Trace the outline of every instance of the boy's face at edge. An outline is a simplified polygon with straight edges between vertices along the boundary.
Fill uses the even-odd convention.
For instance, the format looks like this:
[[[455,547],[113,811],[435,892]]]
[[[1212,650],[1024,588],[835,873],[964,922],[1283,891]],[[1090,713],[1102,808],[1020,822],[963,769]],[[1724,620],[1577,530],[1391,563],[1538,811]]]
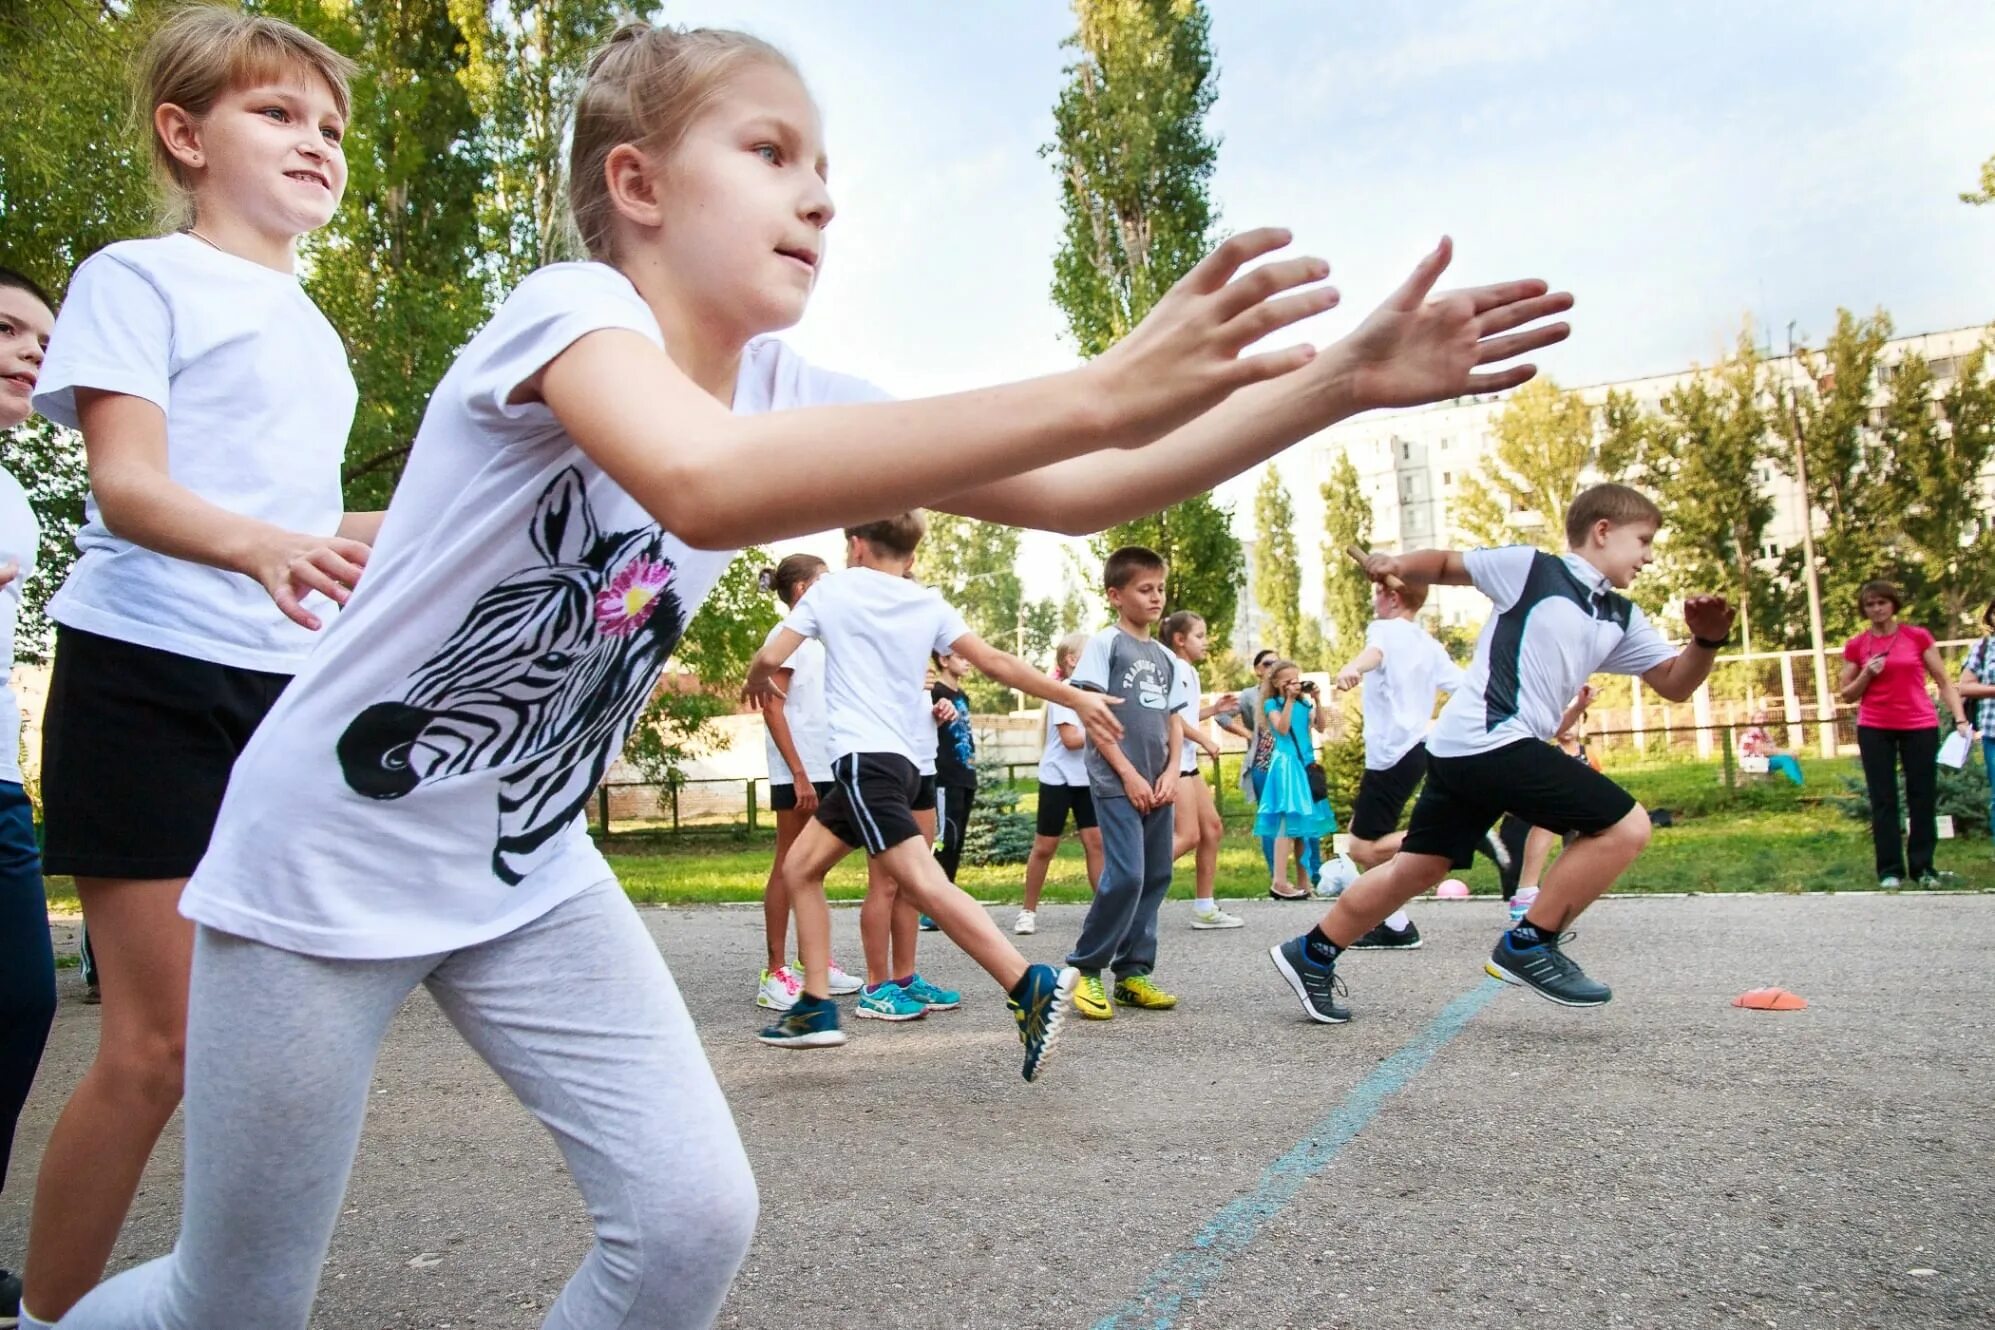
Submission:
[[[1659,529],[1655,521],[1639,520],[1616,524],[1603,519],[1591,527],[1585,542],[1574,551],[1600,571],[1616,589],[1624,589],[1654,560],[1654,541]]]
[[[1147,629],[1162,619],[1166,593],[1166,573],[1161,570],[1139,570],[1120,587],[1106,589],[1106,597],[1120,619]]]

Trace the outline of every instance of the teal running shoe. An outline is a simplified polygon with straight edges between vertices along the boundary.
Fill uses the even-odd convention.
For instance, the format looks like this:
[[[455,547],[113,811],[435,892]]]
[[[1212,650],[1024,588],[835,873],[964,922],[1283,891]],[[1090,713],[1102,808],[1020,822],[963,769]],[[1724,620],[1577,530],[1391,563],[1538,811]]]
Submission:
[[[903,986],[905,992],[915,1000],[921,1002],[927,1011],[948,1011],[957,1009],[961,1004],[961,995],[959,991],[937,987],[926,980],[917,972]]]
[[[855,1008],[855,1013],[858,1018],[900,1022],[910,1021],[924,1017],[927,1011],[926,1005],[895,983],[885,982],[876,987],[862,990]]]
[[[762,1030],[758,1036],[760,1041],[772,1046],[788,1048],[814,1048],[839,1046],[846,1042],[846,1036],[839,1025],[837,1005],[828,998],[817,998],[805,994],[799,996],[793,1006],[775,1023]]]

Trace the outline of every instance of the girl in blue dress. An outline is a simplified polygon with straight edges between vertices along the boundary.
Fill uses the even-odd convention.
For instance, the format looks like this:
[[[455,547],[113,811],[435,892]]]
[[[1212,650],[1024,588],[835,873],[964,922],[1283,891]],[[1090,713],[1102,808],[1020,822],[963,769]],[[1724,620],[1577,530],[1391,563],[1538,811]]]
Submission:
[[[1274,838],[1270,894],[1275,899],[1301,900],[1310,898],[1308,881],[1313,881],[1320,865],[1321,838],[1334,832],[1337,824],[1327,800],[1313,796],[1307,769],[1316,759],[1313,731],[1322,732],[1326,725],[1312,685],[1303,681],[1296,663],[1281,659],[1271,668],[1262,704],[1265,726],[1273,735],[1273,751],[1256,818],[1256,835]],[[1307,881],[1299,887],[1285,880],[1291,840],[1301,840]]]

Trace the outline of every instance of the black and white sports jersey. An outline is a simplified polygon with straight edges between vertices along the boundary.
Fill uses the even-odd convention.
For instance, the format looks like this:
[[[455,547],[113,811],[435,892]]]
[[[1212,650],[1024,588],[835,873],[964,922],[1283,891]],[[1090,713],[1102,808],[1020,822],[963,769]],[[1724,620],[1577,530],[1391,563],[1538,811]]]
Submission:
[[[1495,612],[1483,628],[1464,684],[1453,693],[1427,740],[1434,756],[1461,756],[1490,751],[1524,738],[1551,739],[1565,708],[1592,674],[1599,672],[1639,675],[1677,655],[1632,602],[1614,590],[1601,572],[1576,554],[1552,555],[1529,545],[1467,551],[1463,557],[1474,586],[1490,598]]]

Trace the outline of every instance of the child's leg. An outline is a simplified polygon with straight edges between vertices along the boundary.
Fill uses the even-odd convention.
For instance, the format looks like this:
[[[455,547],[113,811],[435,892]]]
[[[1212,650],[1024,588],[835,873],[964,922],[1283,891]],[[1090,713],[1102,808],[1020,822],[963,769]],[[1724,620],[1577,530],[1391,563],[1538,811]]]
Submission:
[[[975,788],[959,787],[938,788],[938,804],[936,812],[938,831],[935,853],[950,882],[956,881],[967,830],[967,825],[975,800]]]
[[[888,976],[896,980],[910,978],[917,970],[916,954],[922,911],[905,892],[896,892],[892,909]],[[938,826],[937,809],[913,809],[912,816],[931,855],[936,847]]]
[[[1104,849],[1104,862],[1099,884],[1075,946],[1066,963],[1088,974],[1098,974],[1112,963],[1135,918],[1143,890],[1144,840],[1143,817],[1126,798],[1097,798],[1094,806]]]
[[[1082,844],[1087,875],[1091,893],[1099,892],[1099,883],[1104,869],[1105,857],[1103,839],[1098,826],[1091,826],[1079,830],[1077,834]],[[1995,807],[1991,808],[1991,822],[1995,825]]]
[[[42,1157],[31,1221],[24,1299],[42,1318],[59,1318],[100,1279],[159,1134],[181,1101],[189,977],[194,927],[177,912],[184,880],[77,879],[77,884],[104,979],[101,1029],[95,1058],[58,1118]]]
[[[771,866],[763,896],[766,953],[766,969],[773,973],[788,962],[787,941],[790,912],[789,894],[781,876],[781,864],[790,847],[810,819],[810,815],[789,808],[776,814],[777,837]]]
[[[1173,821],[1168,809],[1154,809],[1141,817],[1141,889],[1130,924],[1110,964],[1117,979],[1150,974],[1155,968],[1158,943],[1158,913],[1171,885]]]
[[[1210,789],[1200,780],[1192,788],[1199,805],[1197,816],[1199,837],[1195,858],[1195,895],[1197,900],[1210,903],[1214,898],[1217,865],[1224,829]]]
[[[1559,839],[1554,833],[1532,825],[1527,835],[1519,879],[1519,891],[1540,889],[1551,847]]]
[[[1527,912],[1524,922],[1542,933],[1555,936],[1563,930],[1622,874],[1649,841],[1650,825],[1646,811],[1638,805],[1607,831],[1579,836],[1562,853],[1545,878],[1538,897]]]
[[[1383,865],[1365,872],[1336,899],[1317,927],[1339,950],[1347,948],[1414,898],[1445,879],[1452,865],[1445,855],[1411,854],[1403,851]]]
[[[789,889],[801,958],[805,969],[803,992],[812,997],[829,1000],[830,918],[823,884],[830,869],[847,856],[852,848],[820,822],[813,820],[806,826],[784,859],[782,870]]]
[[[867,889],[860,908],[860,931],[868,984],[876,985],[891,980],[892,941],[898,896],[896,883],[877,858],[869,857],[867,861]]]
[[[1280,866],[1280,871],[1271,873],[1271,888],[1290,885],[1287,879],[1287,871],[1290,859],[1292,839],[1285,835],[1278,834],[1270,838],[1272,845],[1271,855],[1272,863]]]
[[[943,932],[1009,992],[1024,975],[1028,963],[992,921],[987,911],[951,882],[920,837],[910,837],[877,856],[899,885],[901,896],[913,910],[929,915]]]
[[[1174,861],[1197,848],[1200,837],[1199,816],[1189,783],[1181,780],[1179,795],[1172,805],[1173,839],[1170,858]]]
[[[636,911],[613,880],[592,888],[510,935],[447,957],[428,981],[430,990],[450,1021],[553,1135],[592,1215],[597,1240],[543,1323],[548,1330],[691,1330],[712,1325],[751,1238],[758,1208],[755,1185],[739,1136],[674,981]]]
[[[29,801],[19,784],[0,784],[0,956],[6,959],[0,966],[0,1187],[4,1185],[17,1120],[37,1071],[56,1009],[55,965],[50,940],[43,878]]]
[[[1037,910],[1043,891],[1046,876],[1058,849],[1061,836],[1036,835],[1028,859],[1025,871],[1022,908],[1030,913]],[[1991,807],[1991,826],[1995,826],[1995,807]]]
[[[1274,836],[1260,836],[1258,838],[1272,881],[1275,877],[1277,862],[1285,862],[1285,858],[1278,861],[1275,851]],[[1265,768],[1249,768],[1249,782],[1253,800],[1257,806],[1265,787],[1267,773]]]
[[[196,941],[188,1025],[184,1200],[179,1238],[172,1253],[114,1277],[94,1290],[61,1320],[65,1330],[205,1330],[225,1326],[304,1330],[358,1143],[377,1053],[391,1018],[436,957],[354,962],[309,957],[201,928]],[[28,1306],[39,1316],[53,1315],[29,1297]]]
[[[1353,835],[1348,846],[1348,856],[1362,869],[1368,869],[1387,862],[1398,853],[1405,836],[1404,831],[1395,831],[1376,839],[1364,840]]]

